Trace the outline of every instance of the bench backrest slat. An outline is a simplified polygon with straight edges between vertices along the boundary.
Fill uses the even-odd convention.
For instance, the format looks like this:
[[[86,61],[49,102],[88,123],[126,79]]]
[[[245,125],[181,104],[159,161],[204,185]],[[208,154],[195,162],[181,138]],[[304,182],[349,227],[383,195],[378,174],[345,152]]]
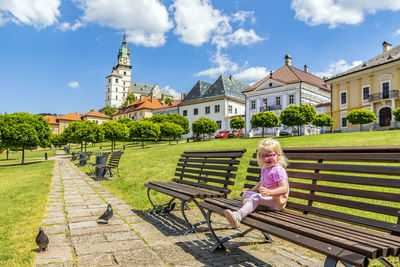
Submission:
[[[236,172],[238,169],[237,165],[240,163],[240,159],[246,151],[245,149],[225,149],[223,150],[186,151],[181,154],[181,156],[178,161],[175,174],[176,178],[173,179],[173,181],[187,185],[223,193],[228,194],[231,190],[227,187],[234,185],[234,181],[232,179],[236,178]]]
[[[400,235],[400,175],[400,146],[391,147],[385,146],[374,147],[370,146],[367,147],[338,147],[304,148],[285,148],[284,152],[288,159],[287,173],[289,178],[290,192],[287,208],[292,209],[308,214],[327,217],[352,224],[359,224],[371,228]],[[256,153],[254,153],[247,172],[245,187],[250,188],[259,181],[260,169],[256,160]]]

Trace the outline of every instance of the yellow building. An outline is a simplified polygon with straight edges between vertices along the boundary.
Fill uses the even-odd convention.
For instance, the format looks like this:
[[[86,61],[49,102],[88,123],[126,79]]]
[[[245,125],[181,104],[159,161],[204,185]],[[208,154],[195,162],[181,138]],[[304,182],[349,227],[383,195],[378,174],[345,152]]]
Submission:
[[[333,132],[359,131],[359,125],[352,125],[345,119],[350,111],[358,109],[368,109],[373,111],[377,117],[376,123],[362,127],[366,129],[388,129],[396,124],[392,112],[395,108],[400,107],[400,96],[399,92],[400,86],[400,46],[393,48],[391,44],[383,42],[383,53],[367,61],[332,78],[325,81],[331,85],[331,98],[332,108],[331,115],[335,121],[333,128]]]
[[[118,120],[124,118],[128,118],[134,120],[140,120],[146,118],[152,117],[153,115],[153,110],[156,110],[162,107],[163,107],[163,105],[160,100],[159,100],[151,95],[135,101],[123,108],[119,108],[116,112],[111,115],[113,120]]]
[[[110,116],[108,116],[102,113],[95,110],[93,110],[89,112],[83,115],[82,115],[81,119],[84,120],[94,121],[95,123],[100,125],[101,124],[110,120],[111,119]]]

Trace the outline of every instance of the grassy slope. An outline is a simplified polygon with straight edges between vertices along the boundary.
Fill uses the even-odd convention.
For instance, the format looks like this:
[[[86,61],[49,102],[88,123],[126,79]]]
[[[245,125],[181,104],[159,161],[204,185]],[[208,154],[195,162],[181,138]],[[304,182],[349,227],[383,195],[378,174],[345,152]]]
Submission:
[[[119,196],[127,201],[137,209],[149,209],[150,205],[147,199],[146,192],[146,188],[142,185],[150,180],[167,181],[173,177],[178,158],[183,151],[188,150],[218,149],[235,148],[246,148],[248,152],[241,161],[241,164],[237,173],[237,179],[233,188],[232,197],[237,197],[242,190],[245,178],[246,169],[251,156],[251,152],[255,151],[261,138],[254,138],[250,139],[223,139],[190,143],[184,143],[177,145],[170,145],[153,147],[145,149],[141,149],[127,150],[123,156],[120,165],[121,178],[111,181],[101,182]],[[283,147],[301,147],[324,146],[348,146],[377,145],[400,145],[400,131],[386,131],[384,132],[364,132],[333,134],[318,135],[294,137],[277,137]],[[164,194],[158,193],[154,193],[156,202],[160,201],[164,201],[168,199]]]
[[[54,165],[54,161],[43,162],[21,166],[0,167],[0,251],[0,266],[12,266],[31,265],[36,254],[31,250],[36,249],[35,239],[40,225],[44,218],[51,179]]]
[[[16,163],[20,163],[22,159],[22,152],[19,151],[15,153],[9,153],[9,160],[7,160],[7,156],[5,152],[3,153],[5,154],[0,154],[0,165],[3,164]],[[32,161],[39,159],[44,159],[45,155],[45,151],[43,150],[37,150],[39,151],[25,152],[25,162]],[[48,157],[54,157],[56,153],[56,149],[51,149],[53,150],[47,150],[48,152]]]

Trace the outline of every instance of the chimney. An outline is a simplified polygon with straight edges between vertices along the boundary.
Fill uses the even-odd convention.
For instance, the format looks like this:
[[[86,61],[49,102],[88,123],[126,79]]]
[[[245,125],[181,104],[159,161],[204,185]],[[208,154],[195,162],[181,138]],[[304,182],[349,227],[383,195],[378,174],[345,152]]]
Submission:
[[[308,73],[308,68],[309,70],[308,66],[309,65],[304,65],[304,72]]]
[[[185,93],[181,93],[181,100],[183,100],[186,96],[187,94]]]
[[[232,82],[233,78],[232,74],[230,74],[229,78]]]
[[[143,95],[140,95],[139,100],[141,101],[143,99]]]
[[[165,94],[161,94],[161,101],[164,105],[165,101]]]
[[[292,64],[292,57],[290,55],[286,54],[285,57],[285,65],[291,66]]]
[[[382,43],[383,49],[383,53],[387,52],[388,51],[392,48],[392,44],[389,43],[385,41],[385,42]]]
[[[154,99],[154,95],[152,91],[150,95],[151,97],[151,101],[153,104]]]

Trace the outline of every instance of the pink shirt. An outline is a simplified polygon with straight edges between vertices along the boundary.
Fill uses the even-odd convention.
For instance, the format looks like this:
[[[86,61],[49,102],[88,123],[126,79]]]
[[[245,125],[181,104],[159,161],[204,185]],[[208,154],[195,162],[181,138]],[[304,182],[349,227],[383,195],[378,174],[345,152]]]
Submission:
[[[278,182],[282,180],[288,180],[288,177],[285,169],[279,164],[275,166],[267,169],[262,167],[261,172],[261,186],[266,188],[269,189],[273,189],[279,187],[279,183]]]

